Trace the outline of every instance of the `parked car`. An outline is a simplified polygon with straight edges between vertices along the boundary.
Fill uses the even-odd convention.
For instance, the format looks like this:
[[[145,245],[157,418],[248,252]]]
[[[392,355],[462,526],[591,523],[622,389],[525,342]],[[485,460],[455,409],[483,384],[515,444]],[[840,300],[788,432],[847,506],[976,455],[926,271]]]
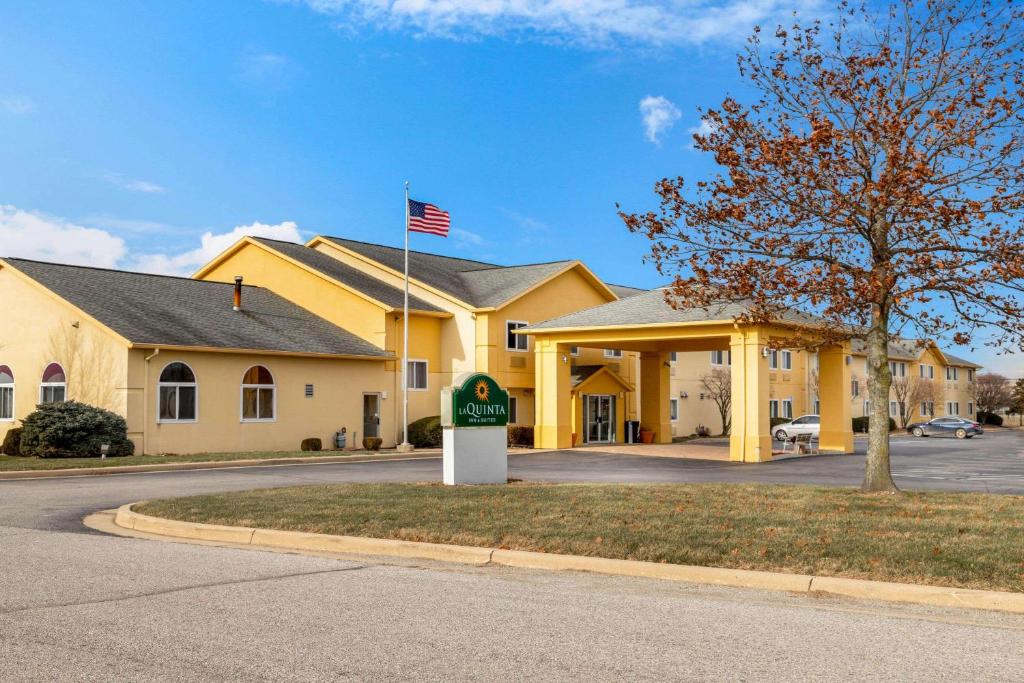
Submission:
[[[818,436],[820,432],[820,416],[816,415],[804,415],[789,422],[778,424],[773,429],[773,433],[776,440],[781,441],[787,441],[792,439],[801,434],[811,434],[813,438]]]
[[[935,436],[953,436],[960,439],[968,438],[985,433],[978,422],[959,417],[951,416],[934,418],[926,422],[913,423],[907,426],[907,431],[916,437]]]

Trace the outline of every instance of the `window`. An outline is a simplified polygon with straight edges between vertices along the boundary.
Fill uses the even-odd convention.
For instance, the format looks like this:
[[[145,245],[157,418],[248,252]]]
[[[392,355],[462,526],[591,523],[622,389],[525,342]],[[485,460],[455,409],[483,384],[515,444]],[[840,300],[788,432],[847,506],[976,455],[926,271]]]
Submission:
[[[865,417],[870,415],[870,401],[866,399],[863,403],[863,409],[862,413]]]
[[[890,417],[897,417],[898,415],[899,406],[898,402],[894,401],[889,401],[889,413]]]
[[[194,422],[197,418],[197,386],[194,373],[189,366],[181,362],[171,362],[161,372],[158,382],[158,392],[157,421],[161,423],[168,422]]]
[[[923,364],[919,366],[919,373],[921,378],[928,379],[934,379],[934,366]]]
[[[728,357],[729,351],[716,350],[711,352],[711,365],[721,366],[732,360]]]
[[[670,353],[670,362],[675,363],[677,360],[677,352],[673,351],[671,352]]]
[[[62,366],[58,363],[50,363],[44,370],[40,387],[40,403],[44,404],[48,403],[61,402],[66,400],[66,375]]]
[[[816,414],[820,414],[820,400],[816,399],[814,401],[814,413]]]
[[[934,402],[928,401],[924,401],[921,403],[920,414],[923,417],[934,417]]]
[[[975,377],[975,370],[973,369],[968,369],[967,372],[967,381],[969,382],[973,382]]]
[[[770,348],[768,357],[769,365],[769,369],[775,370],[778,369],[779,353],[777,350],[771,349]]]
[[[520,334],[516,334],[515,330],[527,326],[529,323],[522,321],[506,321],[506,346],[507,350],[516,351],[528,351],[529,345],[529,340],[528,336]]]
[[[0,365],[0,421],[12,421],[14,418],[14,378],[13,373],[9,366],[5,365]]]
[[[674,398],[670,398],[670,421],[678,421],[678,399]]]
[[[954,416],[959,415],[959,402],[947,402],[946,409],[947,415]]]
[[[905,377],[907,368],[906,363],[902,362],[890,361],[889,366],[890,372],[892,377]]]
[[[426,360],[409,360],[408,365],[408,388],[411,390],[426,390],[428,387],[428,364]]]
[[[243,422],[272,421],[276,418],[276,389],[273,377],[268,369],[259,365],[249,368],[243,376],[242,387],[242,403],[241,416]]]
[[[771,399],[769,402],[769,411],[770,417],[775,418],[779,417],[779,401],[775,399]]]
[[[954,367],[946,367],[946,377],[947,381],[954,381],[958,380],[958,368]]]
[[[518,401],[517,397],[509,395],[509,407],[508,424],[514,424],[518,422]]]
[[[782,417],[789,419],[793,419],[793,402],[791,398],[787,399],[783,399],[781,403],[782,405]]]
[[[968,402],[967,405],[967,415],[970,416],[974,416],[975,413],[974,408],[974,403],[972,402]]]
[[[851,381],[851,397],[855,397],[859,396],[859,381],[855,379]]]
[[[604,349],[604,357],[609,358],[622,358],[622,351],[619,349]]]
[[[782,363],[782,369],[787,371],[792,369],[792,352],[788,350],[783,350],[780,352]]]
[[[577,346],[573,346],[571,347],[570,348],[570,355],[576,357],[580,356],[580,348]]]

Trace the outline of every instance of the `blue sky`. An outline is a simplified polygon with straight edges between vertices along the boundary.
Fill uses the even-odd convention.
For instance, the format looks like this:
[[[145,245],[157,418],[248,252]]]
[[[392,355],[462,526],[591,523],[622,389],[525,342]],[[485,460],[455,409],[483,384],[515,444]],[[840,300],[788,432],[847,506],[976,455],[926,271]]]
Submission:
[[[814,15],[816,0],[734,0],[728,3],[622,0],[541,2],[537,0],[280,0],[33,2],[2,1],[0,13],[0,253],[185,274],[243,234],[255,232],[294,240],[322,233],[400,246],[402,235],[402,182],[411,180],[413,196],[450,210],[455,230],[450,239],[414,235],[413,248],[506,263],[580,258],[608,281],[650,288],[664,280],[643,261],[647,240],[628,234],[615,214],[616,201],[630,209],[654,208],[653,182],[668,174],[695,177],[711,170],[706,160],[687,147],[699,105],[715,105],[728,92],[742,94],[734,54],[755,22],[771,25],[796,7]]]

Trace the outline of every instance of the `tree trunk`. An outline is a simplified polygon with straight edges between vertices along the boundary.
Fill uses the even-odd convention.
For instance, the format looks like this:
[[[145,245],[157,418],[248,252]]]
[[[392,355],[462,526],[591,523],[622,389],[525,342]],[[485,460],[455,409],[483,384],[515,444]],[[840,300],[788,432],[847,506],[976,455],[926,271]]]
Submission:
[[[863,492],[898,492],[891,475],[889,451],[889,400],[892,381],[888,360],[888,314],[879,308],[874,311],[872,325],[866,339],[868,386],[870,409],[868,444],[865,475],[862,487]]]

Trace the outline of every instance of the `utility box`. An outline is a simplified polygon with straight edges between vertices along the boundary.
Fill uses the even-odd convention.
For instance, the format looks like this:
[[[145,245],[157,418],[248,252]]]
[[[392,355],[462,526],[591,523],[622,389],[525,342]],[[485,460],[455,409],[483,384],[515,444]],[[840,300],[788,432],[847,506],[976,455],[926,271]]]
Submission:
[[[508,476],[507,430],[509,405],[508,392],[502,389],[492,377],[482,373],[461,375],[454,386],[445,388],[441,391],[441,421],[443,437],[443,482],[448,485],[471,484],[506,483]]]

